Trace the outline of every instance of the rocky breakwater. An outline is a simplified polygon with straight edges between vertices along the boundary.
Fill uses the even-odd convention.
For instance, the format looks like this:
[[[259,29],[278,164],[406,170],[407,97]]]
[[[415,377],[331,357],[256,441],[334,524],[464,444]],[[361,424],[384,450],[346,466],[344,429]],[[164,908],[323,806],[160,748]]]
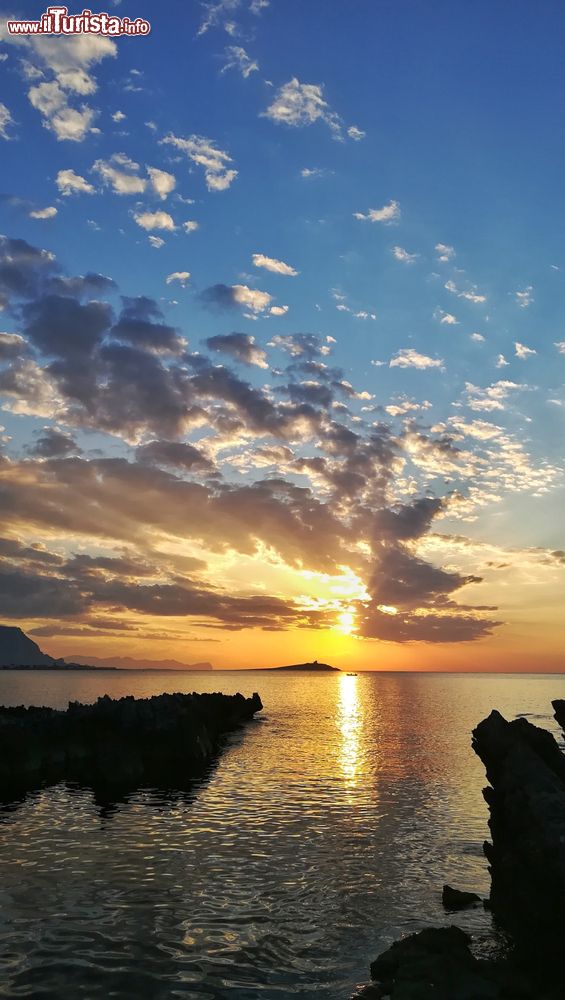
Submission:
[[[562,959],[565,910],[565,757],[553,736],[522,718],[509,722],[495,710],[474,729],[472,747],[485,765],[489,786],[482,791],[489,808],[491,840],[483,845],[491,877],[491,892],[485,905],[492,911],[496,926],[505,933],[508,946],[502,958],[482,958],[475,955],[472,939],[457,927],[429,928],[395,943],[370,966],[373,983],[358,994],[368,1000],[482,1000],[562,1000],[565,995]],[[443,901],[446,909],[459,908],[460,894],[444,886]],[[565,700],[553,702],[556,720],[565,730]],[[470,906],[477,903],[468,896]]]
[[[217,694],[165,694],[145,699],[127,697],[115,700],[105,695],[92,705],[70,703],[67,712],[44,708],[0,708],[0,795],[6,800],[11,790],[35,787],[64,780],[104,787],[153,785],[182,787],[186,781],[202,772],[220,748],[225,736],[252,718],[263,706],[256,692],[250,699],[238,694],[232,696]]]

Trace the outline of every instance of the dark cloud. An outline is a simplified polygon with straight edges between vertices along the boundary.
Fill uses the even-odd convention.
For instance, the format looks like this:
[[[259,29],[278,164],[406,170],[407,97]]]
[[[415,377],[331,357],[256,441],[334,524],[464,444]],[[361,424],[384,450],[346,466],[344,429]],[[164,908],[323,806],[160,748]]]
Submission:
[[[115,340],[122,341],[137,346],[159,351],[163,350],[176,352],[182,349],[183,343],[177,330],[163,322],[163,314],[155,301],[145,296],[134,298],[123,297],[123,308],[118,321],[112,329],[111,334]]]
[[[30,454],[40,458],[52,458],[63,457],[70,454],[80,452],[81,450],[72,437],[52,427],[47,427],[42,430],[35,443],[28,450]]]
[[[111,306],[106,303],[95,301],[83,304],[72,298],[58,295],[46,295],[24,306],[22,313],[24,320],[24,331],[29,339],[43,354],[64,357],[84,357],[92,354],[94,349],[101,341],[112,322],[113,315]]]
[[[229,310],[239,308],[241,304],[237,301],[234,288],[223,283],[219,283],[209,287],[202,291],[199,297],[202,304],[207,308],[214,310]]]
[[[374,609],[362,616],[359,632],[363,637],[398,643],[413,642],[440,643],[455,643],[476,641],[491,635],[494,628],[500,626],[502,622],[471,615],[458,614],[442,615],[431,613],[424,615],[418,615],[403,613],[392,615]]]
[[[224,353],[239,362],[247,365],[267,368],[266,352],[257,346],[253,336],[235,332],[227,335],[219,335],[208,338],[205,343],[209,351],[220,353]]]
[[[153,440],[137,448],[136,457],[139,462],[191,471],[206,472],[211,474],[217,472],[216,467],[199,449],[189,443],[174,441]]]
[[[75,297],[80,299],[109,294],[115,292],[118,286],[114,280],[104,275],[89,272],[83,276],[70,277],[60,275],[50,280],[49,289],[50,293]]]
[[[4,294],[6,301],[12,299],[31,298],[39,294],[46,280],[57,273],[59,269],[53,254],[33,246],[21,239],[15,239],[0,235],[0,293]]]

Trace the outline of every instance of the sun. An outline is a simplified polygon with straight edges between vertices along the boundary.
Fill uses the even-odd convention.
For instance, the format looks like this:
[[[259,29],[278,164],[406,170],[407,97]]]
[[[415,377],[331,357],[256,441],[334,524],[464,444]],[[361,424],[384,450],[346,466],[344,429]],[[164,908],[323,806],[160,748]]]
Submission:
[[[355,614],[349,610],[344,610],[338,614],[336,627],[342,634],[349,635],[354,632],[356,623]]]

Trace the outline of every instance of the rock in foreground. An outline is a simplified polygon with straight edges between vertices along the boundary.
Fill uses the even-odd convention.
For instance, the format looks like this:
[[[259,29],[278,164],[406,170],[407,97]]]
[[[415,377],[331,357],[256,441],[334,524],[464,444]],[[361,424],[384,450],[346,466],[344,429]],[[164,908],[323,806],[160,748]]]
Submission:
[[[64,780],[94,785],[114,786],[167,785],[171,787],[202,771],[220,747],[222,737],[253,717],[263,707],[259,694],[246,698],[239,694],[230,696],[219,694],[164,694],[146,699],[125,698],[114,700],[105,695],[92,705],[70,703],[67,712],[46,708],[0,708],[0,793],[4,796],[15,787],[30,787]]]

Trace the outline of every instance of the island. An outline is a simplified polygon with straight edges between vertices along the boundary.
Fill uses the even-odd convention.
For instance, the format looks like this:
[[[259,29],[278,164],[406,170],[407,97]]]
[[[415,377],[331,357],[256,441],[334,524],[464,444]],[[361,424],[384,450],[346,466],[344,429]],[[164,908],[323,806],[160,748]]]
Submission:
[[[321,663],[316,660],[315,661],[276,667],[258,668],[261,669],[267,670],[290,671],[315,672],[342,672],[337,668],[325,663]]]

